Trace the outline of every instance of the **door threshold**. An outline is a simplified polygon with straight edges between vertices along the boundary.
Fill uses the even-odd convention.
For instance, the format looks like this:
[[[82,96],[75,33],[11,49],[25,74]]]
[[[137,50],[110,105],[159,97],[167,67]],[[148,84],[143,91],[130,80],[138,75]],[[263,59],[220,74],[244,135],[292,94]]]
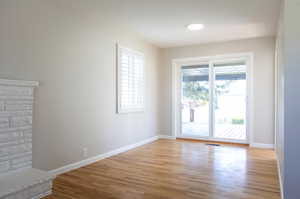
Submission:
[[[242,146],[249,147],[249,144],[247,143],[243,143],[231,141],[224,141],[212,140],[197,138],[188,138],[180,137],[176,137],[176,140],[188,141],[199,142],[204,143],[219,144],[236,145]]]

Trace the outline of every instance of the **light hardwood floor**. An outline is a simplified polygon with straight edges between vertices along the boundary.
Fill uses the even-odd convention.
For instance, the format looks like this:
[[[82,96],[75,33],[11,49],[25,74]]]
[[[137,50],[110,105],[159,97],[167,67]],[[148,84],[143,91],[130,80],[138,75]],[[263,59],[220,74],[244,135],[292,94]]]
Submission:
[[[159,140],[124,153],[105,159],[79,169],[58,176],[54,182],[54,186],[53,195],[45,198],[50,199],[191,199],[280,199],[280,194],[275,155],[273,151],[269,150],[257,149],[249,148],[245,146],[221,144],[221,147],[207,146],[205,142],[182,140]]]

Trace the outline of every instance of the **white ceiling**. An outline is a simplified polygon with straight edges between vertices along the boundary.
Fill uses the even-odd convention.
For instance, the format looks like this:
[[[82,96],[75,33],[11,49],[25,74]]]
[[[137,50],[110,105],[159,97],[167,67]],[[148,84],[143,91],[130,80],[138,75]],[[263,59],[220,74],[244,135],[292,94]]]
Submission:
[[[152,43],[160,47],[171,47],[213,42],[234,40],[275,35],[279,12],[280,0],[159,0],[124,0],[119,6],[118,15],[121,17],[147,40]],[[193,32],[187,30],[185,26],[191,23],[201,23],[205,25],[205,28],[199,31]]]

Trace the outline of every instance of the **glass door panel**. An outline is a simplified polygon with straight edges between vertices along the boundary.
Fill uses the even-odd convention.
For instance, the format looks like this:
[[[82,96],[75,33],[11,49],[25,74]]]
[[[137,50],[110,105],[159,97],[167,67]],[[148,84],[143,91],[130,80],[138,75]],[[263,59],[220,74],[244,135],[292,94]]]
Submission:
[[[204,137],[210,135],[209,131],[210,127],[210,109],[209,98],[210,94],[209,77],[209,65],[201,65],[199,66],[183,66],[181,69],[182,78],[181,83],[182,92],[181,101],[181,132],[183,136],[191,136]]]
[[[247,94],[246,79],[246,67],[245,63],[228,63],[224,64],[213,64],[214,78],[214,102],[213,106],[214,122],[214,137],[217,138],[227,139],[242,140],[246,140],[246,98]]]

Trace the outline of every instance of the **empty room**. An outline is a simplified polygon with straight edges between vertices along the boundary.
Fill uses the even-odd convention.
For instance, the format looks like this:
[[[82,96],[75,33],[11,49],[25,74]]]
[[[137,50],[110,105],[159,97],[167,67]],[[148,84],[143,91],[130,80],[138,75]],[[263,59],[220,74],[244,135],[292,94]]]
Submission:
[[[0,0],[0,199],[212,199],[300,199],[300,160],[299,156],[300,146],[300,89],[300,26],[299,22],[300,0],[294,0],[120,0]]]

